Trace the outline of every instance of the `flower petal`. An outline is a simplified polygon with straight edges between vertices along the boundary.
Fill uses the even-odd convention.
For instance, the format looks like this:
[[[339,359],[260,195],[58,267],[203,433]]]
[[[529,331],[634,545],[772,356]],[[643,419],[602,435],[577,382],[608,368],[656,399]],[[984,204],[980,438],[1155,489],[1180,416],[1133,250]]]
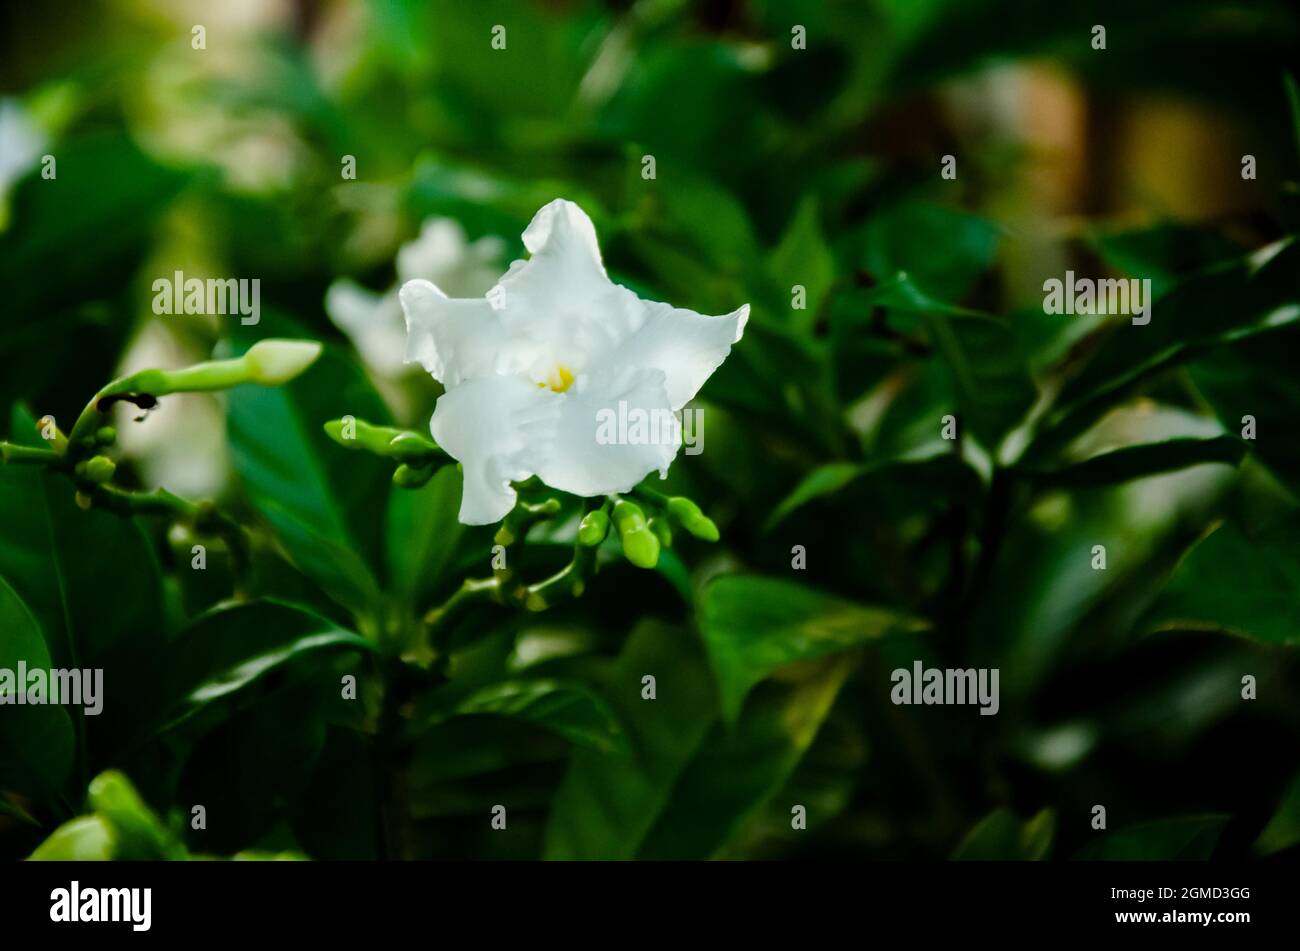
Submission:
[[[536,474],[550,487],[582,496],[592,496],[629,491],[651,471],[666,472],[680,445],[680,427],[668,404],[662,372],[642,369],[619,372],[601,371],[585,376],[563,395],[562,405],[553,440]]]
[[[553,442],[562,399],[561,395],[539,387],[526,378],[517,376],[471,380],[445,393],[437,402],[430,428],[435,441],[463,466],[463,492],[459,518],[463,524],[489,524],[499,521],[513,508],[517,495],[509,483],[526,479],[536,472]]]
[[[508,333],[501,316],[486,299],[463,299],[449,298],[427,280],[412,280],[403,285],[399,294],[408,332],[406,362],[418,362],[439,381],[449,388],[471,379],[516,373],[536,361],[535,346],[528,339]]]
[[[727,357],[733,344],[740,340],[749,314],[749,304],[726,316],[711,317],[657,302],[643,301],[646,319],[607,356],[608,364],[660,369],[666,376],[665,387],[672,410],[679,410],[696,395],[705,382]]]
[[[608,278],[602,264],[593,224],[584,212],[572,202],[557,199],[541,209],[523,234],[523,240],[532,257],[526,261],[516,261],[489,294],[513,330],[549,340],[570,331],[575,323],[599,322],[608,317],[607,299],[618,290]]]
[[[348,279],[340,279],[331,284],[325,297],[325,310],[333,322],[349,337],[367,365],[386,375],[392,375],[402,371],[407,339],[401,308],[395,293],[380,294],[369,290]]]

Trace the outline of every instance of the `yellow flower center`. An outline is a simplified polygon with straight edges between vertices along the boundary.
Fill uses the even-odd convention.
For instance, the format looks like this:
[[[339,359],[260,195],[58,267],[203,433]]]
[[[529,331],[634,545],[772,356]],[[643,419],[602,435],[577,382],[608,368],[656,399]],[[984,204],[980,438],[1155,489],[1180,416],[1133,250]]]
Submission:
[[[554,392],[561,393],[567,391],[574,381],[576,376],[566,367],[558,366],[544,382],[537,384],[539,388],[548,387]]]

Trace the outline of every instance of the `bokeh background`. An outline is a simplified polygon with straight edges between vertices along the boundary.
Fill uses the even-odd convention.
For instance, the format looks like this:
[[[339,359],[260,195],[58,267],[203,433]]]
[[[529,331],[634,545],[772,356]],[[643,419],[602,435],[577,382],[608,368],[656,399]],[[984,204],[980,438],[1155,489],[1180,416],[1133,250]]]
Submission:
[[[29,721],[0,714],[0,852],[23,858],[74,815],[93,817],[49,848],[68,857],[289,852],[316,858],[946,858],[1230,858],[1295,854],[1300,837],[1300,549],[1296,533],[1300,342],[1296,180],[1300,175],[1300,103],[1295,94],[1300,13],[1285,1],[735,0],[341,2],[116,0],[69,5],[7,4],[0,13],[0,425],[16,440],[43,414],[69,424],[102,383],[143,366],[179,367],[272,335],[324,340],[322,361],[288,389],[169,397],[149,413],[118,407],[122,482],[215,501],[255,532],[253,601],[231,606],[231,575],[218,543],[206,571],[192,571],[186,528],[75,509],[68,484],[30,472],[0,472],[0,572],[53,662],[103,665],[110,695],[103,718]],[[612,541],[584,598],[534,617],[485,608],[468,619],[446,655],[431,659],[417,619],[489,560],[490,532],[457,526],[458,478],[450,468],[415,493],[391,489],[385,465],[330,443],[320,424],[345,414],[425,431],[438,388],[403,365],[398,282],[425,276],[456,295],[481,295],[523,250],[519,235],[537,208],[558,196],[577,201],[595,220],[610,276],[644,296],[713,315],[752,303],[745,339],[702,392],[705,450],[675,463],[667,487],[694,497],[723,530],[713,547],[683,537],[653,573],[630,567]],[[919,659],[932,666],[1000,668],[1001,712],[891,704],[889,671]],[[1043,282],[1066,273],[1152,279],[1153,323],[1044,314]],[[153,280],[184,276],[260,280],[262,320],[153,313]],[[135,826],[86,790],[91,776],[121,769],[149,807]],[[541,576],[565,562],[574,519],[564,517],[534,536],[526,570]],[[41,656],[18,642],[13,614],[0,658]],[[359,676],[359,701],[339,700],[339,675]],[[640,699],[643,674],[656,675],[658,699]],[[507,831],[488,824],[495,804],[508,807]],[[193,804],[207,808],[207,829],[191,828]],[[960,438],[940,438],[950,413]]]

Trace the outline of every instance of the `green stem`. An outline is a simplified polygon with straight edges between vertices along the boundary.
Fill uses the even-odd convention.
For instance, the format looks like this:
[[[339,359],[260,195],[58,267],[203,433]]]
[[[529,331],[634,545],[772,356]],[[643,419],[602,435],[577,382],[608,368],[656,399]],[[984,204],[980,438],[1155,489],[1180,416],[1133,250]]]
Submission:
[[[8,464],[42,465],[49,466],[57,464],[60,459],[59,454],[49,449],[22,446],[6,442],[0,442],[0,462]]]

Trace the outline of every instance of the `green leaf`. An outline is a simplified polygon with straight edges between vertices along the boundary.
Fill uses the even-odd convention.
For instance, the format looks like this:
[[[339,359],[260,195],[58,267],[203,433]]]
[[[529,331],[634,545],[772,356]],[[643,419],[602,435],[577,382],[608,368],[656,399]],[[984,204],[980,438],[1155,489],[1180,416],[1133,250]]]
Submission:
[[[1130,278],[1151,279],[1153,293],[1158,297],[1195,272],[1240,255],[1241,247],[1215,231],[1174,221],[1166,221],[1151,227],[1117,231],[1101,230],[1088,233],[1088,242],[1103,260]]]
[[[814,500],[832,496],[861,479],[873,477],[906,486],[910,489],[951,499],[970,494],[978,485],[978,476],[951,449],[951,443],[945,443],[942,451],[926,449],[893,458],[865,463],[835,462],[822,465],[812,471],[773,510],[764,524],[764,531],[770,531],[791,515]]]
[[[476,690],[456,704],[454,713],[458,715],[491,714],[530,722],[552,731],[577,745],[605,752],[628,750],[626,737],[608,705],[601,697],[581,685],[550,680],[516,680],[495,684]]]
[[[0,570],[39,620],[56,666],[113,668],[122,695],[130,696],[139,683],[130,677],[135,665],[158,648],[165,636],[160,569],[156,554],[137,521],[98,510],[83,511],[74,502],[75,489],[69,481],[33,468],[0,466]],[[15,440],[30,445],[43,445],[31,414],[15,408],[10,429]],[[112,703],[104,716],[116,716]]]
[[[627,732],[633,755],[606,754],[583,748],[575,750],[568,769],[556,793],[546,829],[545,856],[551,859],[634,859],[669,799],[674,785],[716,719],[707,669],[695,643],[680,630],[647,623],[633,632],[617,661],[599,678],[604,697]],[[656,699],[642,699],[643,677],[655,677]]]
[[[44,797],[52,796],[61,790],[68,779],[74,762],[74,733],[67,709],[61,704],[46,703],[38,705],[6,705],[0,708],[0,788],[9,788]],[[40,627],[31,612],[4,578],[0,576],[0,669],[9,672],[16,678],[20,661],[30,670],[50,671],[51,661]],[[8,695],[25,692],[25,684],[16,683],[3,689]]]
[[[1229,435],[1207,438],[1174,438],[1162,442],[1134,445],[1098,454],[1082,461],[1052,469],[1024,469],[1024,473],[1046,486],[1093,486],[1124,483],[1135,479],[1207,463],[1220,463],[1236,466],[1245,454],[1245,443]]]
[[[350,415],[379,423],[387,419],[387,412],[356,365],[328,346],[314,365],[298,379],[283,387],[240,386],[229,392],[228,423],[233,464],[252,503],[271,526],[291,561],[327,594],[358,615],[374,611],[380,592],[375,567],[380,564],[382,519],[375,516],[388,501],[390,471],[383,461],[364,454],[351,454],[335,445],[321,429],[324,421]]]
[[[412,605],[418,606],[436,590],[450,568],[458,547],[466,534],[466,527],[459,522],[458,514],[461,501],[462,475],[457,466],[449,465],[441,468],[426,485],[418,489],[391,492],[387,512],[386,548],[388,575],[396,593]]]
[[[1297,627],[1295,606],[1300,598],[1300,551],[1295,543],[1300,524],[1300,516],[1294,515],[1256,535],[1249,536],[1233,522],[1221,522],[1185,554],[1160,596],[1147,615],[1147,624],[1160,628],[1203,628],[1227,630],[1266,643],[1289,646],[1300,645],[1300,631]]]
[[[849,295],[840,306],[858,314],[867,314],[873,306],[883,306],[900,313],[919,314],[929,337],[948,369],[963,426],[968,426],[987,448],[996,448],[999,438],[1025,417],[1039,396],[1011,322],[1003,317],[956,305],[926,289],[911,272],[899,271],[878,287]]]
[[[1255,852],[1261,855],[1269,855],[1289,849],[1300,843],[1300,773],[1297,773],[1292,779],[1275,813],[1256,841],[1254,847]]]
[[[1180,284],[1153,303],[1149,325],[1120,324],[1112,329],[1089,364],[1063,386],[1051,409],[1037,426],[1037,435],[1023,457],[1037,463],[1065,445],[1115,405],[1135,394],[1155,377],[1184,364],[1253,337],[1283,333],[1300,318],[1300,246],[1292,242],[1280,242],[1244,260],[1203,272]]]
[[[166,689],[160,692],[169,718],[192,716],[208,705],[230,698],[283,669],[302,665],[310,671],[310,663],[342,651],[372,651],[371,643],[355,633],[343,629],[330,620],[293,605],[266,601],[216,608],[197,619],[170,643],[156,665],[160,677],[165,677]]]
[[[1263,335],[1224,345],[1206,356],[1189,364],[1188,371],[1197,389],[1213,407],[1218,418],[1228,432],[1242,433],[1247,416],[1253,420],[1255,438],[1249,443],[1252,454],[1266,465],[1296,493],[1300,495],[1300,440],[1275,437],[1280,433],[1288,433],[1300,411],[1300,381],[1293,368],[1300,363],[1300,324],[1294,324]]]
[[[769,256],[768,269],[776,284],[779,298],[789,307],[792,286],[799,285],[805,289],[805,309],[801,311],[789,311],[793,323],[804,332],[810,331],[822,309],[826,296],[835,280],[836,262],[820,227],[817,200],[810,196],[801,202],[781,241]]]
[[[293,830],[304,848],[313,858],[327,860],[373,860],[379,857],[378,844],[382,835],[377,806],[379,782],[373,767],[375,753],[366,736],[353,730],[329,726],[318,766],[292,820]]]
[[[960,861],[994,861],[1001,860],[1038,861],[1044,859],[1051,847],[1057,818],[1051,809],[1043,810],[1023,823],[1014,812],[1008,809],[998,809],[989,814],[972,829],[954,851],[951,858]]]
[[[714,580],[700,596],[699,626],[719,685],[722,715],[734,723],[749,690],[780,667],[846,650],[889,634],[920,630],[924,623],[896,611],[859,605],[791,582],[747,576],[727,576]]]
[[[184,186],[187,175],[161,166],[148,157],[122,133],[105,133],[61,143],[57,151],[57,177],[46,181],[33,174],[16,190],[11,226],[0,238],[0,285],[8,288],[4,319],[0,317],[0,332],[12,321],[39,321],[62,306],[103,297],[118,285],[150,240],[155,220]],[[43,274],[57,279],[38,279]]]
[[[998,229],[992,223],[973,215],[932,203],[905,201],[896,204],[872,217],[865,231],[867,268],[880,283],[888,282],[903,272],[916,287],[928,296],[947,302],[959,302],[995,261],[1000,241]]]
[[[1102,834],[1075,855],[1078,860],[1122,861],[1203,861],[1211,858],[1229,816],[1214,814],[1157,820]]]
[[[852,656],[837,656],[814,662],[801,671],[794,683],[766,684],[756,691],[736,724],[716,724],[677,781],[671,796],[643,844],[637,857],[650,860],[704,859],[713,856],[743,833],[747,826],[780,793],[818,733],[855,660]],[[777,811],[788,817],[792,803],[783,801]]]
[[[326,728],[322,705],[331,693],[337,699],[339,687],[337,677],[304,682],[277,691],[242,709],[197,740],[187,757],[178,780],[177,802],[204,805],[207,815],[207,828],[201,831],[186,828],[190,846],[205,852],[223,854],[259,846],[263,837],[280,823],[290,819],[310,786],[325,744]]]

